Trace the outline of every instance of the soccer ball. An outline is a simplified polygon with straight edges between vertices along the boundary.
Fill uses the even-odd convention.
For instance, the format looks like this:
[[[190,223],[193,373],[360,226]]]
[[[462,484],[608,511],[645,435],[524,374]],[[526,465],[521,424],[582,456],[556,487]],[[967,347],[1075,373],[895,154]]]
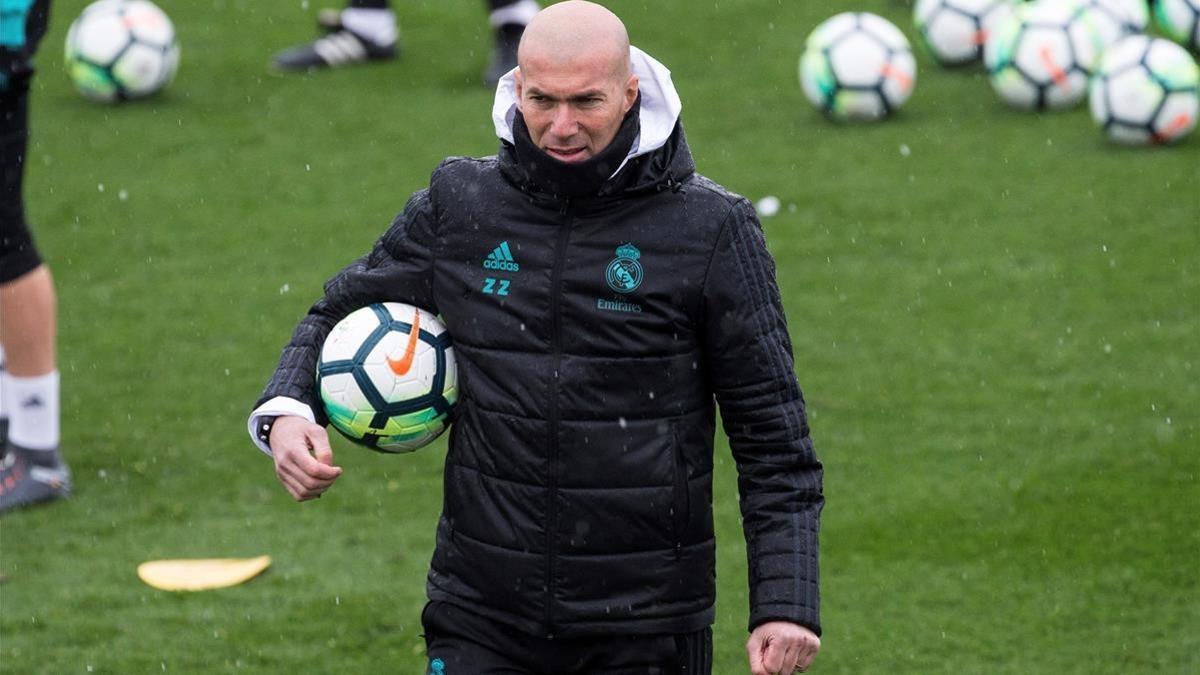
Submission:
[[[1000,20],[1014,11],[1015,0],[917,0],[914,9],[914,22],[925,44],[936,60],[945,65],[957,65],[970,63],[982,59],[986,38]]]
[[[1127,37],[1107,50],[1090,85],[1089,100],[1092,117],[1112,141],[1129,145],[1142,145],[1178,142],[1195,128],[1200,110],[1200,68],[1183,47],[1164,39],[1138,35]]]
[[[1200,51],[1200,0],[1155,0],[1155,15],[1159,25],[1168,35],[1178,42]]]
[[[65,60],[69,75],[78,90],[89,99],[105,102],[113,102],[145,97],[157,92],[169,83],[178,68],[179,48],[172,23],[165,13],[148,0],[100,0],[85,8],[80,16],[70,25],[65,43]]]
[[[1022,109],[1060,109],[1074,106],[1085,98],[1088,79],[1103,49],[1124,34],[1119,24],[1101,20],[1099,15],[1086,0],[1040,0],[1031,4],[1018,6],[1012,15],[1001,21],[985,43],[984,58],[993,88],[1008,105]]]
[[[799,75],[802,88],[807,98],[830,117],[838,119],[879,120],[893,113],[910,97],[916,80],[916,64],[908,40],[896,26],[880,16],[864,12],[846,12],[834,16],[821,23],[809,36],[799,64]]]
[[[397,453],[410,452],[430,443],[445,430],[450,412],[458,397],[456,361],[450,337],[444,325],[436,316],[407,304],[388,302],[375,304],[354,311],[335,325],[323,344],[317,367],[317,387],[328,417],[335,428],[352,441],[382,452]]]
[[[1148,11],[1144,0],[1065,0],[1073,3],[1081,9],[1076,10],[1083,22],[1087,23],[1092,30],[1097,61],[1103,50],[1127,34],[1143,32],[1148,21]],[[1094,62],[1091,67],[1096,67]],[[1060,2],[1064,0],[1054,0]]]
[[[1095,4],[1107,5],[1124,26],[1128,33],[1140,33],[1145,31],[1149,23],[1149,10],[1146,0],[1096,0]]]

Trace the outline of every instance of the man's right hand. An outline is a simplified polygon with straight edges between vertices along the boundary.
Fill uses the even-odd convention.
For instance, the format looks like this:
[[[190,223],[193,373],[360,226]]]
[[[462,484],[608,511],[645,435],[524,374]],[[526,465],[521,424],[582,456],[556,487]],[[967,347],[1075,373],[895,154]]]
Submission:
[[[320,497],[342,473],[342,468],[333,465],[333,455],[326,429],[299,416],[283,416],[276,420],[270,434],[269,443],[274,459],[276,476],[296,501],[304,501]]]

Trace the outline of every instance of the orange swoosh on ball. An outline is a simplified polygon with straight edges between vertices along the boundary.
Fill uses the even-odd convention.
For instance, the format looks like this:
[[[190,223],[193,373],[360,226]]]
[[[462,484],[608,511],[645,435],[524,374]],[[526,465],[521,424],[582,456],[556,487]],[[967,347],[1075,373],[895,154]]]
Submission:
[[[392,372],[398,376],[402,376],[406,374],[411,367],[414,358],[417,341],[419,333],[419,312],[415,312],[412,326],[403,356],[397,360],[387,357],[386,361]]]
[[[1154,134],[1154,142],[1163,143],[1173,140],[1176,135],[1191,124],[1191,119],[1189,115],[1185,113],[1181,113],[1173,119],[1161,133]]]
[[[1053,52],[1049,46],[1043,45],[1039,51],[1040,56],[1044,66],[1046,67],[1054,82],[1061,88],[1065,88],[1069,85],[1069,80],[1066,72],[1059,66],[1055,60]]]
[[[903,71],[893,66],[889,63],[885,63],[881,68],[881,73],[884,77],[897,80],[903,90],[907,90],[911,89],[913,85],[913,79]]]

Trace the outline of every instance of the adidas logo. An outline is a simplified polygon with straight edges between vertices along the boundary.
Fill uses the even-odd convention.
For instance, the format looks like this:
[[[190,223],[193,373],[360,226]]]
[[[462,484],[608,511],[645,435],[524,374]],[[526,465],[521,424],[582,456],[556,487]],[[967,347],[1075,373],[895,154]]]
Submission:
[[[43,400],[35,394],[25,400],[19,405],[23,408],[40,408],[44,406]]]
[[[491,252],[484,261],[483,266],[487,269],[514,272],[519,271],[520,267],[514,260],[507,241],[504,241]]]

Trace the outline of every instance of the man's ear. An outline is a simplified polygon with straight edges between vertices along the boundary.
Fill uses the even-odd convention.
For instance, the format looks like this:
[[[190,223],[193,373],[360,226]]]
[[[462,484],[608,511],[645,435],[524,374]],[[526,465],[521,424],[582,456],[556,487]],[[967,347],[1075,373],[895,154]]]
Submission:
[[[639,88],[639,77],[635,74],[631,74],[629,79],[624,89],[623,114],[627,113],[632,107],[637,99]]]
[[[518,68],[514,71],[514,75],[516,105],[519,111],[523,113],[523,80],[521,71],[518,65]]]

